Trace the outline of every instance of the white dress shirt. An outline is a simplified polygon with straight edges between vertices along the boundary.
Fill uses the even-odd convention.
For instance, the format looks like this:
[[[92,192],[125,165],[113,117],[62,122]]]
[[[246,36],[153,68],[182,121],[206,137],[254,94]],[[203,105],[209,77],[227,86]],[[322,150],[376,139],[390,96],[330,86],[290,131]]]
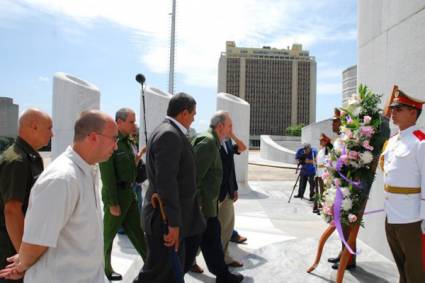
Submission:
[[[178,127],[183,133],[185,135],[187,135],[188,131],[188,129],[186,128],[179,122],[173,118],[169,116],[166,116],[166,118],[175,123]]]
[[[85,162],[72,148],[68,147],[66,151],[50,164],[37,180],[31,192],[28,209],[25,219],[23,242],[48,247],[47,251],[39,258],[37,262],[26,271],[24,282],[29,283],[89,283],[105,283],[103,256],[103,228],[99,197],[94,176],[94,167]]]
[[[385,207],[388,223],[393,224],[400,224],[416,222],[425,219],[425,140],[422,141],[413,133],[419,129],[415,125],[402,131],[389,139],[382,155],[384,159],[383,167],[384,173],[384,184],[394,187],[405,188],[421,188],[421,193],[407,194],[384,192],[385,200]]]

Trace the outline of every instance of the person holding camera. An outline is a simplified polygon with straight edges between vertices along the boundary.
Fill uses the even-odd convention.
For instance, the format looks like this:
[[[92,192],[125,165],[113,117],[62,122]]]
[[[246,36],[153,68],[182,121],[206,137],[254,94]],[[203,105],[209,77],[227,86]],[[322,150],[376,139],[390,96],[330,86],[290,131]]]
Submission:
[[[309,200],[312,201],[314,200],[315,189],[314,188],[314,179],[316,172],[315,161],[317,154],[316,149],[312,148],[310,144],[305,144],[303,148],[298,149],[294,158],[298,161],[298,165],[297,169],[301,166],[300,173],[300,180],[298,194],[293,197],[303,199],[306,187],[308,180],[310,192],[309,195]]]

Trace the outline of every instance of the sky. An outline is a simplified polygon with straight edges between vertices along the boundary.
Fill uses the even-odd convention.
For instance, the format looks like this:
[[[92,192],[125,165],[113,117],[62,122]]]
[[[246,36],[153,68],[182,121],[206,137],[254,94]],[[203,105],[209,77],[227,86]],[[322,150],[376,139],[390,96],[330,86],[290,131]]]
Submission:
[[[113,115],[120,107],[130,107],[139,112],[140,85],[133,79],[138,72],[146,76],[146,85],[168,91],[168,67],[172,0],[166,0],[0,0],[0,96],[12,97],[22,111],[29,107],[37,107],[51,114],[53,75],[57,72],[65,72],[96,85],[101,91],[101,110]],[[197,115],[193,126],[198,132],[206,129],[210,118],[216,109],[218,62],[221,52],[225,52],[225,42],[232,39],[238,47],[256,47],[269,46],[277,48],[284,48],[298,42],[317,59],[317,92],[316,121],[332,117],[333,108],[341,104],[342,82],[342,71],[357,63],[357,5],[355,0],[181,0],[177,0],[175,86],[175,92],[183,91],[194,96],[197,101]]]

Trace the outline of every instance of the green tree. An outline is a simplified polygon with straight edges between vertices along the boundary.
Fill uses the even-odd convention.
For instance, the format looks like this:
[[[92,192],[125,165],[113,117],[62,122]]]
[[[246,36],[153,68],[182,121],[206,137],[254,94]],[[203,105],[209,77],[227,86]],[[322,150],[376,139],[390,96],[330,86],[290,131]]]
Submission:
[[[301,136],[301,131],[304,126],[304,124],[299,124],[291,126],[286,129],[286,135],[289,136]]]

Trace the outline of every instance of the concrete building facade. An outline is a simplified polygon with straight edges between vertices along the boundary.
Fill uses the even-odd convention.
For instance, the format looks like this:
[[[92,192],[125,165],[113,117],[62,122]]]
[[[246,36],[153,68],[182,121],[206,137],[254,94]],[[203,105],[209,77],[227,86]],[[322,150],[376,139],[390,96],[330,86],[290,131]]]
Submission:
[[[17,136],[18,123],[19,107],[18,105],[13,103],[13,99],[6,97],[0,97],[0,137],[16,138]]]
[[[360,0],[358,4],[358,83],[365,84],[375,93],[384,94],[383,103],[387,100],[392,90],[393,85],[397,84],[405,93],[425,101],[425,82],[424,78],[425,70],[425,35],[425,0],[412,1],[394,0],[390,1],[380,0]],[[391,259],[392,257],[387,243],[384,229],[385,213],[377,213],[365,216],[365,227],[359,234],[360,238],[370,246]],[[377,169],[377,175],[371,191],[366,211],[382,209],[384,204],[384,194],[381,171]],[[418,125],[423,128],[425,124],[425,116],[423,112],[418,121]]]
[[[292,48],[280,49],[267,47],[259,48],[253,48],[237,47],[233,41],[227,41],[226,46],[226,51],[221,54],[219,62],[218,75],[218,92],[225,92],[239,97],[247,101],[250,105],[250,146],[259,146],[260,135],[264,134],[284,136],[287,127],[298,124],[309,124],[315,121],[316,115],[316,63],[315,58],[309,55],[309,51],[303,50],[301,44],[293,44]]]
[[[357,93],[357,64],[346,69],[342,72],[342,95],[343,93],[342,102],[343,106],[347,104],[348,100],[351,96],[352,94]]]

